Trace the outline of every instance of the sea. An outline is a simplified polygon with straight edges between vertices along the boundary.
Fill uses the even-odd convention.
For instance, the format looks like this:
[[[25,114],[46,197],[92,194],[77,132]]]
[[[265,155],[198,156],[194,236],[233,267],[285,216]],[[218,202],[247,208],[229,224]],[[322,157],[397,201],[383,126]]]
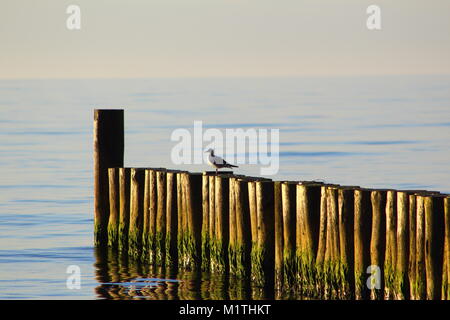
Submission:
[[[299,181],[310,180],[372,188],[416,189],[450,193],[450,75],[409,75],[404,76],[324,77],[256,78],[175,78],[123,79],[46,79],[0,80],[0,299],[245,299],[264,298],[301,299],[301,297],[263,292],[244,281],[225,276],[179,270],[170,272],[142,264],[113,252],[96,249],[93,245],[93,109],[125,109],[125,167],[162,167],[195,171],[211,170],[206,163],[179,164],[173,160],[174,132],[183,128],[193,133],[194,122],[201,121],[204,129],[256,129],[279,130],[279,168],[269,179]],[[234,172],[259,177],[263,164],[242,163]],[[74,265],[80,280],[74,283]],[[203,141],[196,147],[205,148],[209,142]],[[234,155],[226,152],[224,156],[228,161]]]

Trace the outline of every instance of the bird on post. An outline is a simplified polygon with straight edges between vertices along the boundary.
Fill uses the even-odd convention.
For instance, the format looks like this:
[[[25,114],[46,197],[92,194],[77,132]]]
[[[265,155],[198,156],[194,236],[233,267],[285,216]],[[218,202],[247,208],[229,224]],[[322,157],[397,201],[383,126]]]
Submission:
[[[238,166],[227,163],[224,159],[215,155],[214,156],[214,151],[213,149],[209,149],[204,153],[209,153],[208,160],[208,164],[214,167],[216,171],[216,175],[218,173],[218,169],[225,168],[230,168],[235,167],[237,168]]]

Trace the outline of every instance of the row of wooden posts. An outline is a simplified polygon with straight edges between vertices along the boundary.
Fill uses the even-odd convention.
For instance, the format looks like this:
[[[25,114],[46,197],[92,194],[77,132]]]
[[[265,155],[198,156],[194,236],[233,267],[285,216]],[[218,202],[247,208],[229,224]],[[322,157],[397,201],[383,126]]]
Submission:
[[[450,197],[439,193],[416,190],[408,191],[380,190],[313,182],[273,181],[268,179],[213,172],[196,173],[160,168],[123,168],[123,144],[112,144],[109,135],[116,135],[114,139],[122,139],[113,128],[117,125],[106,110],[96,110],[94,125],[95,203],[95,241],[97,245],[109,245],[147,263],[170,267],[223,273],[251,279],[255,285],[280,290],[294,290],[308,296],[320,298],[359,299],[450,299]],[[111,153],[121,153],[122,160],[112,161]],[[109,119],[108,125],[98,123],[103,118]]]
[[[243,277],[251,277],[255,284],[262,286],[274,286],[279,289],[294,289],[315,297],[391,299],[449,299],[449,238],[450,198],[440,194],[419,191],[372,190],[354,187],[345,187],[314,182],[276,182],[264,179],[226,174],[184,172],[159,168],[109,168],[109,196],[110,210],[106,225],[96,227],[107,230],[107,245],[127,250],[130,255],[152,264],[231,274]],[[98,233],[98,245],[102,238]]]

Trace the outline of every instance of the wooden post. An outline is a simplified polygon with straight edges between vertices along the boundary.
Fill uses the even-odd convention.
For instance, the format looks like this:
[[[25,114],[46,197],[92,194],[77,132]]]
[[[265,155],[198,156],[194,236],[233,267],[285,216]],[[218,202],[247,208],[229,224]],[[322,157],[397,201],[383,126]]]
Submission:
[[[120,206],[119,181],[119,168],[108,168],[109,180],[109,198],[110,210],[108,228],[108,245],[111,247],[117,247],[118,243],[118,238],[119,220],[120,214],[119,210]]]
[[[109,217],[109,195],[108,168],[117,167],[123,167],[124,151],[124,110],[104,110],[96,109],[94,112],[94,130],[93,135],[94,157],[94,239],[95,245],[107,245],[107,229]]]
[[[397,194],[397,232],[396,236],[397,248],[397,260],[395,276],[395,298],[401,300],[409,298],[408,266],[409,247],[408,238],[409,224],[408,226],[409,210],[409,197],[408,193],[399,191]]]
[[[370,293],[366,284],[367,274],[367,269],[370,264],[370,246],[372,213],[371,206],[371,191],[366,189],[356,189],[354,193],[355,202],[354,217],[354,251],[355,259],[354,263],[355,273],[355,299],[365,299],[369,298],[369,293]]]
[[[128,250],[128,234],[129,230],[130,210],[130,168],[119,168],[119,191],[120,195],[119,222],[119,250]]]
[[[397,208],[396,199],[397,201],[396,191],[392,190],[388,190],[386,200],[386,246],[384,267],[385,287],[385,299],[389,300],[394,297],[395,283],[395,272],[397,248],[396,244],[397,216],[396,212]]]
[[[185,211],[186,206],[185,206],[184,183],[184,172],[179,172],[176,174],[177,192],[177,210],[178,214],[177,218],[178,222],[177,238],[178,258],[178,265],[185,267],[185,254],[184,250],[185,244],[185,234],[186,230],[185,219],[186,212]]]
[[[221,273],[224,273],[228,271],[228,256],[229,226],[229,178],[225,175],[217,175],[215,178],[215,231],[215,240],[212,244],[211,249],[211,270]]]
[[[144,193],[143,216],[143,223],[142,246],[142,260],[145,261],[148,256],[150,252],[149,243],[149,238],[150,232],[149,234],[150,222],[150,209],[149,211],[150,203],[150,170],[145,168],[144,183]]]
[[[166,249],[165,239],[166,235],[166,214],[167,216],[166,207],[166,189],[167,185],[166,180],[166,171],[156,171],[157,189],[157,201],[156,224],[155,245],[156,265],[165,265]]]
[[[442,300],[450,300],[450,197],[446,197],[444,200],[444,260],[443,258],[444,264],[443,270],[442,293]]]
[[[296,270],[297,270],[295,253],[296,243],[296,183],[284,182],[285,183],[274,182],[275,218],[275,250],[276,286],[279,290],[281,286],[277,283],[282,282],[288,290],[291,289],[296,282]],[[279,198],[281,193],[281,202]]]
[[[416,204],[416,194],[410,194],[409,197],[409,233],[409,247],[408,270],[408,274],[410,293],[410,300],[416,300],[416,289],[415,291],[416,279],[416,211],[417,213]]]
[[[202,220],[202,271],[209,271],[210,267],[210,229],[209,225],[210,219],[209,215],[210,207],[209,198],[210,200],[209,191],[210,188],[209,185],[210,176],[204,172],[202,178],[202,213],[203,211]]]
[[[302,288],[303,293],[316,293],[317,287],[318,273],[316,267],[316,254],[318,246],[319,236],[319,228],[321,212],[321,193],[322,185],[315,183],[303,183],[296,186],[296,213],[294,216],[297,222],[292,224],[295,238],[294,248],[297,262],[297,271],[299,280],[303,279]]]
[[[442,196],[432,196],[430,195],[425,197],[424,201],[425,213],[425,255],[426,277],[426,284],[427,300],[436,300],[441,299],[442,285],[442,269],[444,246],[444,201]]]
[[[417,195],[416,206],[417,210],[416,219],[416,278],[415,291],[417,300],[422,300],[426,298],[426,285],[425,262],[425,220],[424,195]]]
[[[182,175],[184,179],[185,192],[187,227],[185,232],[187,233],[186,245],[184,249],[186,258],[186,268],[196,271],[201,269],[201,237],[202,215],[202,174],[198,173],[186,173]]]
[[[242,179],[236,179],[234,183],[236,213],[236,267],[237,265],[236,274],[238,276],[244,278],[244,282],[249,277],[250,273],[251,238],[250,227],[250,213],[248,195],[248,184],[246,180]]]
[[[165,239],[166,253],[166,265],[172,268],[177,267],[178,263],[177,237],[178,227],[178,216],[177,197],[177,193],[176,172],[172,171],[168,171],[166,175],[166,180],[167,184],[166,191],[166,235]]]
[[[131,170],[130,211],[129,241],[129,254],[135,258],[139,257],[141,252],[142,237],[143,223],[143,207],[144,185],[144,170],[142,169],[132,168]]]
[[[263,287],[268,289],[273,288],[274,282],[274,186],[272,181],[257,181],[256,184],[257,220],[258,226],[258,239],[257,246],[252,249],[252,276],[257,286]]]
[[[149,191],[148,189],[149,196],[149,221],[148,238],[148,242],[149,260],[150,264],[156,264],[156,236],[157,232],[156,229],[157,219],[156,221],[157,213],[158,200],[157,183],[157,170],[153,169],[149,169]]]
[[[354,221],[354,189],[349,187],[345,188],[339,188],[338,193],[338,214],[339,236],[340,257],[339,266],[339,271],[341,286],[341,298],[353,298],[354,288],[354,269],[353,265],[354,257],[354,227],[353,229]]]
[[[327,220],[326,243],[324,269],[327,281],[325,282],[328,294],[333,298],[336,298],[338,294],[340,282],[337,265],[340,258],[339,236],[338,215],[338,207],[337,188],[333,186],[327,186]]]
[[[258,239],[257,215],[256,191],[256,182],[254,181],[249,181],[248,184],[249,209],[250,213],[251,234],[252,246],[256,246]]]
[[[317,281],[316,290],[318,291],[318,295],[321,296],[323,295],[325,288],[325,270],[324,266],[325,262],[325,257],[327,234],[327,188],[324,184],[321,188],[320,207],[319,230],[318,245],[316,261],[316,277]],[[299,237],[296,238],[299,239]]]
[[[384,269],[385,251],[385,244],[386,236],[385,238],[386,223],[385,214],[387,191],[385,190],[375,190],[371,192],[372,215],[372,219],[370,249],[370,261],[372,266],[378,266],[382,270]],[[372,277],[373,282],[371,284],[371,299],[376,300],[382,300],[384,297],[384,273],[380,271],[379,277]],[[378,278],[380,283],[376,283]]]
[[[289,196],[286,200],[284,194],[289,192],[283,192],[283,186],[286,184],[281,182],[277,181],[274,184],[274,236],[275,241],[274,245],[275,263],[275,288],[280,292],[283,286],[284,271],[287,269],[284,269],[284,243],[283,218],[285,207],[288,211],[291,203],[289,203]],[[293,258],[293,263],[295,260],[295,251],[292,251],[291,254]],[[292,210],[293,215],[295,215],[295,201]],[[294,202],[295,200],[295,187],[293,188],[294,196]],[[291,275],[292,276],[296,275],[293,272]],[[290,220],[294,223],[295,219]]]
[[[213,250],[215,250],[215,247],[214,247],[216,239],[215,228],[216,223],[215,214],[215,175],[210,175],[208,179],[209,189],[208,187],[209,195],[209,259],[208,266],[211,270],[212,257],[213,259],[214,254]]]
[[[231,274],[237,274],[237,253],[236,248],[237,250],[236,243],[236,214],[235,191],[234,187],[236,178],[230,176],[229,181],[229,223],[228,221],[229,227],[229,239],[228,252],[229,270]]]

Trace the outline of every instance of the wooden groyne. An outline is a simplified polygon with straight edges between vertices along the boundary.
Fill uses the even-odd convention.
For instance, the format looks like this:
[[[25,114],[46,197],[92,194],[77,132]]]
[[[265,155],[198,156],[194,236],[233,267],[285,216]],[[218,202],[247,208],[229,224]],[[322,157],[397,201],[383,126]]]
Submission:
[[[94,125],[94,223],[95,245],[113,248],[145,264],[166,268],[211,272],[251,280],[254,285],[279,292],[293,291],[309,297],[332,299],[443,299],[450,300],[450,195],[422,190],[391,190],[362,188],[358,186],[344,186],[312,181],[274,181],[264,178],[236,175],[231,172],[209,172],[197,173],[161,168],[123,168],[124,142],[123,110],[95,110]]]

